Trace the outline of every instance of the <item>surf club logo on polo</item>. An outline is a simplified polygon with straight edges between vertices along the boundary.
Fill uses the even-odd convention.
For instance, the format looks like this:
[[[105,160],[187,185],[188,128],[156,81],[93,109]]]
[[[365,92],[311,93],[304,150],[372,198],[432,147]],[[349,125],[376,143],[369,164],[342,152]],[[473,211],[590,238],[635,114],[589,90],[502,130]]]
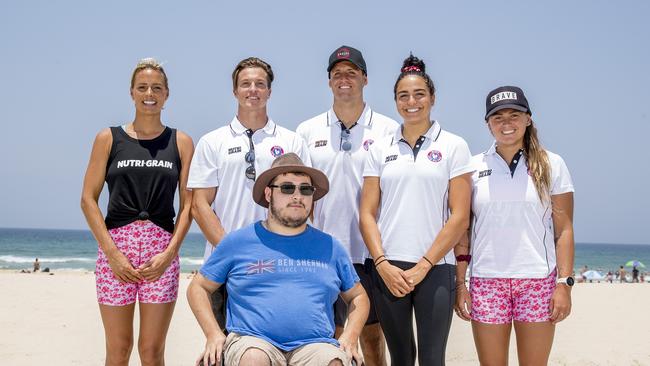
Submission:
[[[368,151],[369,147],[374,143],[374,140],[372,139],[368,139],[364,141],[362,145],[365,151]]]
[[[273,146],[270,150],[271,154],[275,157],[278,157],[284,154],[284,151],[282,147],[275,145],[277,146]]]
[[[490,104],[494,104],[500,101],[507,100],[518,100],[517,94],[516,92],[508,91],[503,91],[505,92],[501,92],[494,95],[490,98]]]
[[[440,151],[436,150],[431,150],[428,154],[427,156],[430,161],[435,162],[440,162],[442,158],[442,154]]]

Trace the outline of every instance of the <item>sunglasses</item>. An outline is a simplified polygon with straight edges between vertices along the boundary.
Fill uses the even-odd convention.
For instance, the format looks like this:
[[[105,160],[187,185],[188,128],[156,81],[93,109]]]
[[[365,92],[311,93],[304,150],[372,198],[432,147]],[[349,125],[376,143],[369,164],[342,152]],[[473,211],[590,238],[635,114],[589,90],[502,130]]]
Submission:
[[[245,177],[254,181],[256,178],[256,172],[254,164],[255,158],[255,153],[254,146],[252,138],[254,132],[249,128],[246,132],[249,139],[249,151],[245,155],[244,160],[245,158],[246,163],[250,164],[245,171]]]
[[[308,185],[301,185],[297,186],[294,184],[288,183],[278,185],[270,185],[267,187],[274,188],[280,188],[281,193],[289,195],[294,193],[297,187],[301,195],[306,196],[312,196],[316,189],[314,186]]]
[[[350,140],[351,134],[350,130],[348,129],[342,129],[341,134],[340,148],[344,151],[350,151],[352,147],[352,144]]]

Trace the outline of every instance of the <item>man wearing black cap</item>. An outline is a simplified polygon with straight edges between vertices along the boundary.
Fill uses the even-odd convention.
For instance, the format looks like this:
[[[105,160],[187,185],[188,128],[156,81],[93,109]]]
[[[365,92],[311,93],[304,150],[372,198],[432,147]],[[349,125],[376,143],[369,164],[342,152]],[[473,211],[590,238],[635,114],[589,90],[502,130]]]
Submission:
[[[388,136],[392,136],[399,125],[394,120],[375,112],[364,102],[363,91],[368,82],[366,63],[360,51],[350,46],[340,46],[330,55],[327,70],[334,101],[330,110],[300,124],[296,132],[307,142],[313,166],[326,174],[332,184],[327,197],[317,202],[314,208],[313,223],[315,227],[328,233],[341,241],[351,259],[364,287],[368,289],[370,285],[368,272],[365,262],[369,255],[358,228],[359,214],[359,200],[362,183],[363,166],[369,146],[373,143]],[[374,310],[371,306],[369,317],[361,335],[361,346],[367,366],[385,365],[385,342]],[[337,328],[337,334],[341,332],[346,321],[347,309],[343,301],[338,299],[335,309],[335,321]]]
[[[259,205],[269,209],[267,219],[232,232],[222,240],[190,285],[187,292],[189,303],[208,341],[201,357],[206,366],[220,361],[223,351],[226,366],[267,365],[285,364],[296,365],[349,365],[353,358],[359,366],[363,359],[357,354],[358,338],[368,314],[369,300],[342,245],[334,238],[306,224],[313,204],[329,191],[328,178],[319,170],[305,166],[296,154],[288,153],[275,159],[270,168],[258,176],[253,187],[253,200]],[[229,294],[227,305],[227,338],[221,331],[210,308],[209,296],[225,282]],[[350,308],[348,323],[338,340],[334,339],[333,305],[339,294]]]

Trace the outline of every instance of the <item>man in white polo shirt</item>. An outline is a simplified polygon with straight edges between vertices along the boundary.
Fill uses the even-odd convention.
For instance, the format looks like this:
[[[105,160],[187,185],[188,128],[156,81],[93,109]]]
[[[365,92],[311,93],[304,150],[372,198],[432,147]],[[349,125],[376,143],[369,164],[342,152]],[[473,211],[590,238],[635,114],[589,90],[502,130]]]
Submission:
[[[363,180],[362,174],[368,148],[373,142],[395,133],[399,125],[393,120],[370,109],[363,99],[363,90],[367,83],[367,70],[365,61],[360,51],[348,46],[341,46],[330,55],[328,69],[329,83],[335,102],[330,110],[300,124],[296,131],[307,143],[313,166],[326,174],[331,182],[329,194],[315,204],[313,219],[314,226],[340,240],[348,252],[364,287],[370,295],[369,276],[364,263],[369,256],[358,227],[360,193]],[[371,304],[370,314],[360,338],[362,350],[367,365],[385,365],[384,340],[374,309]],[[335,306],[335,319],[337,335],[341,333],[347,317],[347,308],[340,297]]]
[[[206,134],[199,140],[191,163],[187,187],[193,190],[192,214],[207,240],[204,260],[208,258],[214,248],[227,233],[266,217],[266,210],[251,200],[252,189],[257,175],[270,167],[275,158],[289,152],[294,152],[309,166],[310,161],[305,143],[296,133],[275,124],[267,115],[267,102],[271,94],[271,86],[274,76],[270,65],[259,58],[251,57],[241,61],[234,70],[232,76],[234,95],[238,102],[238,113],[229,124]],[[213,310],[222,329],[225,327],[224,295],[216,291],[212,298]]]

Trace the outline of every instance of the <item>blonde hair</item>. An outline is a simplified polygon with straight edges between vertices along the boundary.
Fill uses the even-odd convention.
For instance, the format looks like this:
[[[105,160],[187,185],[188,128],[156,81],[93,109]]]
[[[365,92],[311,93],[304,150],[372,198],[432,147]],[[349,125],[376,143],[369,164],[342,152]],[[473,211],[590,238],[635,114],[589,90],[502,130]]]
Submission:
[[[550,172],[550,165],[547,153],[540,143],[537,134],[537,130],[531,118],[530,124],[526,129],[523,143],[527,161],[528,170],[538,194],[540,201],[544,202],[550,199],[550,187],[551,183]]]
[[[166,74],[162,66],[162,63],[158,62],[155,58],[142,58],[138,63],[132,73],[131,82],[131,88],[135,87],[134,86],[136,74],[145,69],[150,69],[155,70],[161,73],[163,77],[163,82],[166,89],[169,90],[168,83],[168,79]]]

